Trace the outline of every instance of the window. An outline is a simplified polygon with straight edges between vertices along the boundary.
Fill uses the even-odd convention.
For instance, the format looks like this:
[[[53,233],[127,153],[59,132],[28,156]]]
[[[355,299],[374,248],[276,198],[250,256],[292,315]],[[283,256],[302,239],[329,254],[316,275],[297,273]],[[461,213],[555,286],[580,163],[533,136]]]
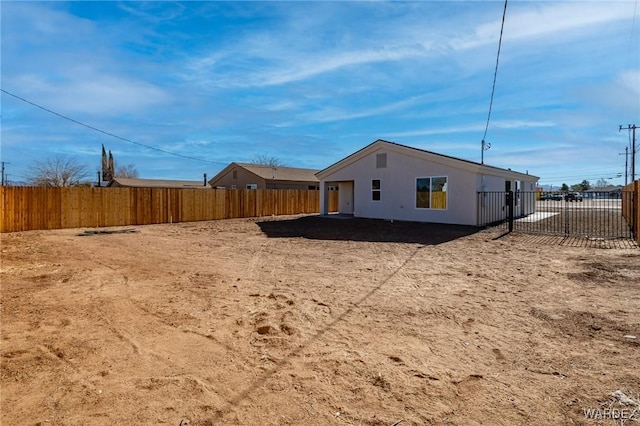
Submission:
[[[433,209],[447,209],[447,177],[427,177],[425,178],[416,178],[416,208]]]
[[[379,179],[373,179],[372,182],[372,200],[375,201],[380,201],[381,199],[381,180]]]
[[[232,178],[235,179],[237,179],[238,175],[238,171],[237,170],[233,170],[232,174]]]
[[[381,153],[376,155],[376,168],[386,168],[387,166],[387,154],[385,153]]]
[[[246,189],[250,189],[253,190],[257,189],[257,184],[247,184],[246,187]]]

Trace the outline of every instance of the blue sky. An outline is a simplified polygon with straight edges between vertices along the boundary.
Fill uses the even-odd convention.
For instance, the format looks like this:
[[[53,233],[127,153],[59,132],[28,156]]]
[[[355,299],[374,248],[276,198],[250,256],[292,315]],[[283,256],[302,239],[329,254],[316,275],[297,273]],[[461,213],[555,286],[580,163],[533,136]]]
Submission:
[[[32,163],[59,154],[77,158],[94,177],[100,165],[102,143],[113,152],[116,164],[133,164],[143,178],[200,180],[205,172],[211,177],[231,161],[249,162],[259,155],[275,156],[290,166],[322,169],[380,138],[473,161],[480,161],[480,147],[488,112],[504,1],[405,2],[393,1],[326,2],[1,2],[2,89],[79,121],[130,140],[194,159],[174,156],[92,131],[2,93],[1,157],[10,181],[22,181]],[[624,151],[630,136],[617,126],[640,123],[640,8],[637,1],[540,1],[512,1],[508,4],[492,114],[486,139],[492,146],[485,154],[485,163],[541,176],[541,184],[577,183],[587,178],[592,184],[603,178],[615,184],[624,183]]]

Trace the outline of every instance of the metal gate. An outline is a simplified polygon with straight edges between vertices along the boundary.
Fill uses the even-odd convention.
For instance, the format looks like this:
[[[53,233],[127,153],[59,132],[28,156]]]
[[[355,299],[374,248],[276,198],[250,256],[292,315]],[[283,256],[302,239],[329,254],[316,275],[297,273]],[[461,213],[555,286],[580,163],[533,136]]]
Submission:
[[[511,231],[572,236],[599,239],[608,239],[633,238],[632,231],[633,223],[628,223],[623,214],[623,209],[634,208],[636,205],[633,191],[595,192],[591,191],[583,193],[537,192],[510,191],[506,192],[478,192],[478,217],[480,226],[495,226]],[[635,215],[625,215],[632,220]]]

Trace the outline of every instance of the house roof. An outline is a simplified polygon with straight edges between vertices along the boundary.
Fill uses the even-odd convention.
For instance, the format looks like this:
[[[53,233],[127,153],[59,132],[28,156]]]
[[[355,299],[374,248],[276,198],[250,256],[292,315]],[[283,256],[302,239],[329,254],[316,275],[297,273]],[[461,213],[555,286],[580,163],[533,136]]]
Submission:
[[[540,177],[524,173],[518,172],[472,161],[458,158],[422,149],[412,147],[384,140],[379,139],[339,161],[320,171],[315,175],[320,179],[329,175],[349,165],[363,157],[379,149],[386,149],[400,152],[404,154],[416,157],[422,157],[426,159],[437,160],[454,165],[462,168],[473,169],[478,172],[503,175],[516,178],[525,179],[529,181],[537,181]]]
[[[210,180],[208,184],[212,184],[219,179],[225,174],[234,166],[241,167],[259,177],[268,181],[289,181],[312,182],[318,182],[316,175],[317,170],[313,169],[299,168],[278,166],[272,167],[274,166],[245,163],[232,162],[219,173]]]
[[[594,187],[587,190],[581,192],[605,192],[622,191],[622,186],[608,185],[610,186],[598,187]]]
[[[130,187],[151,188],[178,188],[201,189],[209,189],[209,186],[205,186],[203,181],[166,180],[150,179],[124,178],[120,178],[116,177],[111,180],[107,186],[111,187],[114,186]]]

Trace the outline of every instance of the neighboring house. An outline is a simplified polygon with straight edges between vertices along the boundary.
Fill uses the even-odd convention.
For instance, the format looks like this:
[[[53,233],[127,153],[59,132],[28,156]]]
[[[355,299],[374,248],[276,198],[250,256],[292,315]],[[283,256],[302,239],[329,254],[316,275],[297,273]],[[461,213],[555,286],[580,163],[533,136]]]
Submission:
[[[613,186],[609,186],[592,188],[588,190],[582,192],[583,198],[604,199],[615,198],[620,199],[622,196],[622,186]]]
[[[378,140],[316,174],[320,182],[320,213],[326,215],[328,211],[328,187],[337,185],[339,189],[339,213],[350,214],[359,217],[468,225],[478,225],[480,209],[495,209],[495,205],[489,205],[477,193],[493,191],[502,192],[511,190],[517,193],[516,215],[520,216],[533,213],[535,209],[535,188],[539,177],[443,155],[382,140]],[[496,220],[506,217],[504,203],[496,214]]]
[[[232,162],[208,182],[210,186],[216,188],[247,189],[310,189],[315,190],[319,189],[319,181],[315,174],[318,170],[299,168],[285,167]]]
[[[109,187],[126,187],[149,188],[169,188],[192,189],[211,189],[206,183],[206,178],[201,181],[166,180],[150,179],[126,178],[121,178],[115,177],[106,185]]]

